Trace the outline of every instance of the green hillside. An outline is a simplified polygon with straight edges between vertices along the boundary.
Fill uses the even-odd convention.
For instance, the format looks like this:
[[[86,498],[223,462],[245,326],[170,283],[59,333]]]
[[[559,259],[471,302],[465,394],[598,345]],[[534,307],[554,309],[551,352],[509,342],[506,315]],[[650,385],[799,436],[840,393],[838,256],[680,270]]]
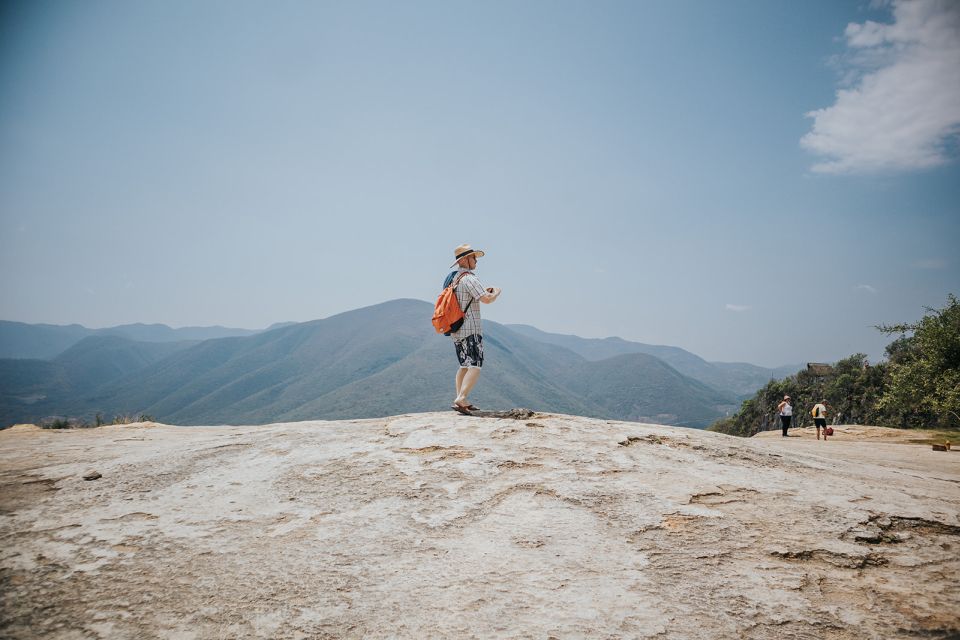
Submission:
[[[52,414],[52,410],[44,401],[50,397],[67,398],[71,388],[62,369],[50,361],[29,359],[0,359],[0,426],[5,427],[18,422],[25,421],[31,422],[40,417]]]
[[[0,359],[0,418],[4,425],[23,420],[31,420],[48,415],[61,414],[74,405],[73,399],[151,365],[178,351],[188,348],[196,343],[189,342],[173,343],[142,343],[111,335],[96,335],[83,338],[52,360],[26,359]]]
[[[656,357],[683,374],[721,391],[741,395],[752,394],[771,379],[795,372],[800,366],[783,367],[776,369],[769,369],[746,363],[708,362],[696,355],[678,347],[640,343],[613,337],[599,339],[544,332],[528,325],[513,324],[507,325],[511,330],[538,341],[561,346],[575,352],[588,360],[602,360],[621,355],[639,353],[647,354]]]
[[[195,342],[138,342],[115,335],[94,335],[83,339],[53,359],[52,363],[61,368],[73,391],[89,391],[103,384],[120,378],[132,372],[137,371],[172,354],[192,346]]]
[[[306,419],[319,414],[332,419],[355,417],[357,407],[366,407],[370,416],[382,416],[405,412],[432,411],[448,407],[454,395],[453,375],[457,367],[451,340],[431,334],[420,349],[370,377],[347,385],[315,399],[281,416],[285,420]],[[535,407],[544,410],[585,415],[606,415],[606,410],[591,399],[573,394],[554,380],[552,375],[559,368],[581,363],[582,359],[570,352],[530,342],[494,323],[488,323],[484,338],[486,364],[481,381],[471,398],[475,405],[485,408]]]
[[[605,408],[608,413],[627,420],[705,427],[712,423],[718,414],[736,408],[731,395],[717,390],[682,374],[661,360],[648,354],[638,353],[618,356],[600,361],[586,361],[568,371],[563,379],[566,386],[582,397],[588,397]]]

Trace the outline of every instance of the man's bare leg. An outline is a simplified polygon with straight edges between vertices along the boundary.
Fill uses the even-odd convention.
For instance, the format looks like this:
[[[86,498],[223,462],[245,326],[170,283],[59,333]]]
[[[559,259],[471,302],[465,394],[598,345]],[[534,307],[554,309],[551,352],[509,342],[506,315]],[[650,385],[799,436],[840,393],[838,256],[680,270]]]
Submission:
[[[458,395],[454,403],[462,407],[469,406],[468,396],[478,379],[481,371],[479,367],[471,367],[466,369],[461,369],[460,371],[465,371],[463,378],[459,386],[459,390]]]
[[[461,394],[461,390],[465,374],[469,370],[465,367],[462,367],[457,370],[456,377],[456,397],[459,397]]]

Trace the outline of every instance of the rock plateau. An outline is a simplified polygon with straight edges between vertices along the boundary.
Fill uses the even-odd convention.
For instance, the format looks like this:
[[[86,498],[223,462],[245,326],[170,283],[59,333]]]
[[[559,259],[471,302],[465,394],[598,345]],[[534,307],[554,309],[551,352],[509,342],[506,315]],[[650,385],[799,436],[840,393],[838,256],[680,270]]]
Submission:
[[[519,419],[467,417],[449,411],[356,421],[188,428],[149,423],[63,431],[18,427],[0,433],[0,636],[11,638],[572,638],[956,638],[960,631],[960,453],[880,440],[851,427],[824,444],[800,429],[795,437],[737,438],[690,429],[542,414]],[[82,477],[94,468],[102,477],[86,482]]]

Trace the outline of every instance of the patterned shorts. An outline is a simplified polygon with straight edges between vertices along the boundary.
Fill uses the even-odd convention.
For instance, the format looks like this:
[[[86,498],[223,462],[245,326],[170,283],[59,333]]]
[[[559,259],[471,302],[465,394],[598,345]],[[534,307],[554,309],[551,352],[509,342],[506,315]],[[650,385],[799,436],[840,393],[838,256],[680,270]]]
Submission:
[[[484,357],[482,341],[482,335],[474,334],[454,342],[458,360],[461,368],[482,367]]]

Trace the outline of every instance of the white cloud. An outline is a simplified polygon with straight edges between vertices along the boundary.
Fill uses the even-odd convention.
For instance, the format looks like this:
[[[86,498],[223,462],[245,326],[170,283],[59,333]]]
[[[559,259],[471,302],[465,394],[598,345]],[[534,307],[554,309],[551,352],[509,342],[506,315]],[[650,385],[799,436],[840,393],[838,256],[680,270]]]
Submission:
[[[844,34],[850,51],[842,63],[851,86],[839,89],[833,106],[806,113],[814,120],[812,130],[801,139],[801,146],[825,158],[811,168],[816,172],[839,173],[922,169],[943,164],[949,160],[948,147],[960,133],[960,3],[955,0],[893,0],[894,22],[887,24],[870,21],[848,25]]]
[[[868,284],[860,284],[856,286],[856,290],[861,290],[866,291],[871,294],[877,294],[878,290],[874,287]]]
[[[925,269],[934,270],[945,269],[947,266],[947,261],[939,258],[929,259],[919,260],[913,263],[912,267],[919,269]]]
[[[751,306],[745,305],[741,305],[729,303],[725,304],[725,310],[736,312],[743,312],[749,310]]]

